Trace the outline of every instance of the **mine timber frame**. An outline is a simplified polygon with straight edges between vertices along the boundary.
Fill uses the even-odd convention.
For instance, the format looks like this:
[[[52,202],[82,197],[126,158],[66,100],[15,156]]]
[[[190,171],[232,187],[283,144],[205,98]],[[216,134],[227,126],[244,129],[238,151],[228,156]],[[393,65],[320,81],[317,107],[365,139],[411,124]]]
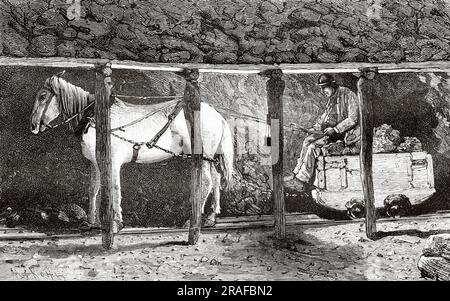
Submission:
[[[209,233],[222,233],[226,231],[239,231],[249,229],[267,229],[269,232],[274,226],[274,215],[260,215],[258,216],[226,217],[217,219],[217,223],[214,227],[206,228],[202,228],[202,232]],[[39,241],[61,239],[76,239],[90,237],[98,237],[99,233],[92,232],[81,234],[79,229],[69,229],[66,233],[58,234],[35,232],[30,231],[24,228],[10,228],[0,227],[0,241],[18,241],[35,240]],[[286,226],[301,226],[305,228],[312,228],[334,226],[363,223],[363,219],[347,220],[332,220],[320,218],[313,214],[301,213],[292,213],[286,215]],[[408,224],[435,219],[450,221],[450,211],[439,211],[435,213],[398,218],[381,218],[377,220],[380,223],[390,223],[394,222]],[[189,230],[181,228],[161,227],[147,227],[145,228],[125,228],[118,233],[118,235],[138,235],[185,234]],[[388,236],[391,232],[378,232],[379,237]],[[400,238],[397,239],[413,244],[413,242]]]
[[[364,89],[370,84],[368,73],[403,73],[450,72],[450,61],[409,62],[401,63],[318,63],[265,65],[243,64],[161,63],[150,63],[101,59],[85,59],[56,57],[46,58],[20,58],[0,57],[0,66],[18,66],[89,69],[96,71],[96,92],[103,96],[101,100],[97,100],[96,109],[109,107],[111,93],[110,78],[112,70],[129,70],[177,72],[181,75],[189,73],[259,74],[268,77],[267,85],[269,116],[277,118],[282,122],[282,97],[284,90],[283,74],[344,73],[353,73],[360,77],[358,81],[358,98],[361,106],[360,117],[362,121],[362,139],[360,155],[362,187],[366,202],[366,234],[368,238],[374,238],[376,233],[376,220],[373,196],[372,169],[372,156],[371,141],[373,126],[372,100],[365,97]],[[102,200],[101,209],[103,238],[102,243],[106,249],[111,248],[113,243],[112,225],[113,219],[110,194],[111,176],[110,159],[108,135],[109,110],[96,110],[96,118],[99,138],[97,155],[101,159],[102,191]],[[277,160],[273,160],[274,198],[275,217],[274,221],[276,238],[285,238],[286,219],[282,180],[282,154],[278,154]],[[197,242],[200,232],[200,199],[198,191],[201,184],[200,179],[193,179],[191,185],[191,197],[192,211],[188,242],[193,245]],[[187,115],[194,116],[194,110],[199,107],[200,100],[197,78],[189,78],[184,75],[187,81],[191,82],[189,91],[185,90],[184,100],[188,106]],[[199,174],[200,156],[193,156],[192,174]],[[283,139],[282,126],[279,127],[278,151],[283,149]],[[193,129],[198,128],[199,116],[193,118]],[[191,137],[193,143],[192,148],[196,149],[195,136],[199,137],[198,133]]]

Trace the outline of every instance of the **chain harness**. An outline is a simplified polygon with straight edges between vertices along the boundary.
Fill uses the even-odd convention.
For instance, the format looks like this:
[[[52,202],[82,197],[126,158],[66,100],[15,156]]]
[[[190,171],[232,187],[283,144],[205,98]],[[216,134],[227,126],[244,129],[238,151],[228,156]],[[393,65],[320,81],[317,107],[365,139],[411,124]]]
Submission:
[[[114,132],[118,130],[125,132],[124,128],[128,127],[148,118],[164,109],[157,110],[146,115],[134,121],[122,126],[112,129],[111,130],[111,135],[121,140],[133,145],[133,151],[132,162],[136,162],[139,152],[144,144],[148,149],[156,148],[175,157],[186,159],[192,158],[192,154],[178,154],[172,151],[157,145],[157,143],[161,137],[167,130],[172,123],[175,118],[180,112],[183,108],[183,101],[178,101],[175,106],[173,111],[168,115],[168,119],[165,125],[147,142],[139,142],[126,138],[115,133]],[[211,158],[203,156],[203,160],[214,163],[218,162],[218,158]],[[95,122],[93,118],[89,116],[89,122],[88,126],[95,128]]]
[[[164,108],[159,109],[147,114],[144,116],[125,125],[112,129],[111,130],[111,135],[123,141],[133,144],[133,151],[132,162],[136,162],[139,151],[143,145],[146,145],[148,149],[155,148],[176,157],[187,159],[193,158],[191,154],[178,154],[172,151],[159,146],[156,144],[169,127],[175,118],[183,108],[183,101],[181,100],[176,103],[173,111],[168,115],[168,119],[166,123],[150,141],[146,142],[137,142],[126,138],[116,134],[113,132],[119,130],[125,132],[124,128],[125,128],[138,123],[163,110]],[[71,116],[55,125],[46,124],[46,127],[53,129],[68,123],[77,117],[83,114],[95,104],[92,102],[77,113]],[[84,130],[85,133],[89,127],[95,128],[95,118],[92,116],[87,116],[88,122]],[[202,156],[203,160],[214,163],[218,163],[219,162],[217,158],[211,158]],[[56,94],[52,87],[43,87],[53,95],[57,95]],[[174,98],[181,98],[178,96],[170,96]]]
[[[192,154],[178,154],[172,151],[159,146],[156,144],[162,135],[164,134],[175,118],[183,108],[183,101],[181,100],[176,103],[174,110],[168,115],[168,120],[161,130],[148,142],[138,142],[121,136],[113,132],[118,130],[125,132],[124,128],[125,128],[138,123],[146,119],[163,110],[164,108],[151,112],[140,118],[122,126],[111,129],[111,135],[121,140],[133,145],[133,153],[132,162],[136,162],[139,151],[144,144],[149,149],[154,148],[158,149],[175,157],[186,159],[192,158]],[[77,113],[55,125],[46,124],[47,128],[54,129],[68,123],[85,112],[93,106],[94,102],[92,102]],[[235,112],[226,112],[230,109],[227,110],[220,108],[222,112],[234,117],[245,118],[257,122],[266,123],[266,120],[253,116]],[[88,122],[84,131],[86,132],[89,127],[95,128],[95,118],[92,116],[87,116]],[[283,126],[286,127],[292,127],[296,129],[310,133],[310,131],[292,122],[289,126]],[[211,158],[203,156],[203,160],[214,163],[218,163],[218,158]],[[48,91],[53,94],[56,94],[52,88],[44,87]],[[172,98],[181,98],[178,96],[169,96]],[[113,96],[119,96],[118,94]]]

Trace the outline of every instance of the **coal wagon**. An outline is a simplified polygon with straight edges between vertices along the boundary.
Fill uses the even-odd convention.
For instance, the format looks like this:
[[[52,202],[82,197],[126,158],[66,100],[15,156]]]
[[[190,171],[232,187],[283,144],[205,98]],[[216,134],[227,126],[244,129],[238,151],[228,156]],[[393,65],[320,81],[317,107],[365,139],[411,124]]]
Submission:
[[[372,162],[375,203],[376,208],[385,209],[388,216],[407,215],[412,206],[423,202],[431,197],[435,191],[434,184],[433,164],[431,155],[425,152],[396,153],[374,153]],[[360,160],[358,155],[342,155],[338,156],[321,156],[317,159],[315,182],[315,189],[311,192],[314,200],[324,206],[339,210],[346,210],[351,218],[363,217],[365,206],[360,173]]]

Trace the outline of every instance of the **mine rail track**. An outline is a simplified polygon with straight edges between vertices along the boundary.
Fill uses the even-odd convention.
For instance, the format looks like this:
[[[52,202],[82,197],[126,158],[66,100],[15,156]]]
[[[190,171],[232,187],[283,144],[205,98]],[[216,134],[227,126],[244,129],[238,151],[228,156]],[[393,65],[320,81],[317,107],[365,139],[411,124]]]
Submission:
[[[67,229],[65,233],[59,234],[36,232],[22,227],[12,228],[8,228],[0,224],[0,241],[40,240],[73,239],[100,236],[100,230],[81,233],[79,229]],[[274,228],[274,217],[271,215],[259,215],[257,216],[228,217],[218,218],[215,226],[202,228],[201,232],[208,233],[221,232],[229,230],[262,229]],[[291,213],[286,215],[286,223],[288,226],[295,225],[303,225],[309,227],[316,227],[354,223],[364,223],[364,219],[346,220],[333,220],[323,219],[313,214],[305,213]],[[124,228],[116,235],[143,235],[173,233],[186,233],[190,230],[186,228],[160,227],[151,227],[149,228]],[[408,222],[421,221],[433,219],[450,219],[450,210],[446,210],[428,214],[396,218],[381,218],[377,220],[380,222]]]

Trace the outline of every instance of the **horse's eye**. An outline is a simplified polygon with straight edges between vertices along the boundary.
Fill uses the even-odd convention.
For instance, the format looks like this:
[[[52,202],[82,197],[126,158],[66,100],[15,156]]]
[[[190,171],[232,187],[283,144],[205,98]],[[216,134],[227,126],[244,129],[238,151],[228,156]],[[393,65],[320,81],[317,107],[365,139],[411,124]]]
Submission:
[[[47,95],[43,94],[41,96],[40,94],[40,99],[41,101],[45,100],[46,96]]]

